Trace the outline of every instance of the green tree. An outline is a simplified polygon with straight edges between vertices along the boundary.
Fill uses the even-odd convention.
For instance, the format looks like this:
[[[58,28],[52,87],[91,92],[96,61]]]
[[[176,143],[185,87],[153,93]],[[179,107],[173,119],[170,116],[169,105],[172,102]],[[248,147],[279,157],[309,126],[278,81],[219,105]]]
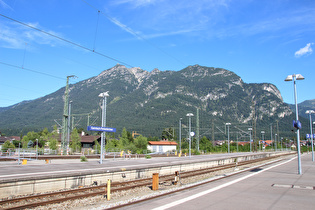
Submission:
[[[146,137],[144,137],[141,135],[137,137],[134,141],[134,145],[135,145],[137,149],[136,151],[138,154],[142,154],[144,150],[147,150],[147,146],[148,142]]]
[[[129,145],[130,141],[129,143],[128,134],[126,128],[123,128],[122,132],[122,136],[120,138],[120,143],[122,148],[127,147],[125,146]]]
[[[26,149],[27,147],[27,143],[28,145],[29,140],[27,136],[23,136],[23,139],[21,140],[22,146],[22,148]]]
[[[12,143],[14,144],[15,148],[18,148],[20,143],[21,146],[21,141],[15,140],[14,139]]]
[[[47,136],[48,140],[47,138],[48,141],[49,147],[51,150],[56,150],[57,148],[58,140],[57,140],[59,135],[57,131],[57,127],[55,124],[54,129],[51,134]]]
[[[70,147],[72,150],[73,151],[78,152],[76,151],[81,151],[81,144],[80,137],[79,133],[78,133],[76,128],[74,128],[71,134],[71,140]]]
[[[56,150],[57,148],[57,144],[58,142],[56,138],[52,137],[51,136],[51,140],[50,138],[48,144],[49,142],[49,148],[52,150]]]
[[[33,147],[35,141],[40,138],[40,135],[37,133],[33,131],[29,132],[28,132],[26,136],[23,137],[22,142],[22,147],[25,148]],[[30,142],[30,140],[32,142],[32,146]]]
[[[97,138],[94,142],[94,149],[98,155],[99,154],[100,154],[101,147],[98,141],[97,142]]]
[[[9,149],[14,149],[15,147],[13,143],[12,143],[8,140],[6,141],[5,142],[2,146],[2,151],[7,151]]]
[[[106,150],[113,150],[117,148],[120,148],[121,145],[120,145],[118,140],[114,139],[108,139],[106,143],[106,147],[105,145]]]

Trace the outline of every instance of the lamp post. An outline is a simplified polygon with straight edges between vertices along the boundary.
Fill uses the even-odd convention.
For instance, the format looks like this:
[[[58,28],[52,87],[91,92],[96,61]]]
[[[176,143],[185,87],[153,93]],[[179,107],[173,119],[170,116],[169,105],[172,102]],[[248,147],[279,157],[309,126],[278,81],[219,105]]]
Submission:
[[[252,150],[252,138],[251,131],[252,133],[252,128],[248,128],[250,136],[250,153]]]
[[[296,80],[302,80],[305,78],[300,74],[294,74],[292,75],[288,75],[285,80],[286,81],[294,81],[294,95],[295,101],[296,117],[296,121],[298,121],[298,112],[297,97],[296,84]],[[300,135],[299,128],[297,128],[297,144],[298,162],[298,174],[302,174],[301,163],[300,145]]]
[[[180,118],[179,121],[179,141],[180,139],[179,152],[181,156],[181,122],[182,118]]]
[[[277,151],[277,134],[275,134],[275,151]]]
[[[238,145],[239,147],[239,144],[238,133],[236,133],[237,143],[237,152],[239,152]]]
[[[263,142],[261,143],[264,145],[263,141],[264,143],[264,137],[265,131],[261,131],[262,139]]]
[[[67,134],[67,153],[65,154],[69,155],[70,141],[71,125],[70,127],[71,123],[71,107],[72,101],[69,102],[68,113],[68,122],[66,123],[68,123],[67,127],[68,125]]]
[[[230,123],[226,123],[225,125],[227,126],[228,130],[228,153],[230,153],[230,141],[229,130],[229,126],[232,124]]]
[[[37,143],[36,148],[36,161],[38,158],[38,139],[36,139]]]
[[[99,97],[103,98],[102,113],[102,127],[106,127],[106,100],[109,95],[108,92],[109,91],[101,93],[100,92]],[[105,139],[105,131],[103,131],[101,135],[101,151],[100,160],[100,164],[102,164],[103,157],[105,142],[104,143]]]
[[[189,117],[189,158],[191,158],[191,139],[192,135],[190,134],[192,134],[191,129],[191,117],[195,116],[191,113],[189,113],[185,116]]]
[[[310,130],[311,134],[310,132],[311,136],[311,140],[312,152],[312,160],[314,163],[314,151],[313,140],[313,136],[312,121],[311,114],[315,113],[315,111],[313,110],[308,110],[307,109],[306,114],[309,114],[310,120]]]

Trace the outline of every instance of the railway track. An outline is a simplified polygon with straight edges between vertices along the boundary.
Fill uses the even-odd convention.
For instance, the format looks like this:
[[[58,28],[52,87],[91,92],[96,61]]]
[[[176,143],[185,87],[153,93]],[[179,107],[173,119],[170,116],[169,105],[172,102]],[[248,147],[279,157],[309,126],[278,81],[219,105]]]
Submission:
[[[0,209],[19,209],[34,208],[38,206],[43,206],[51,204],[60,203],[66,201],[78,199],[88,197],[100,195],[106,196],[106,185],[99,185],[97,186],[93,186],[55,192],[36,195],[32,195],[28,196],[2,200],[0,202]],[[191,171],[183,171],[179,172],[179,176],[180,180],[183,179],[201,175],[229,169],[239,167],[244,167],[244,166],[259,162],[266,161],[281,157],[279,156],[272,156],[274,157],[261,158],[261,159],[238,162],[236,161],[230,164],[216,166],[214,167],[202,169]],[[152,184],[152,178],[146,178],[137,180],[122,182],[113,182],[111,185],[111,193],[132,189],[145,186],[149,188]],[[174,174],[159,176],[159,182],[173,182],[175,178]]]

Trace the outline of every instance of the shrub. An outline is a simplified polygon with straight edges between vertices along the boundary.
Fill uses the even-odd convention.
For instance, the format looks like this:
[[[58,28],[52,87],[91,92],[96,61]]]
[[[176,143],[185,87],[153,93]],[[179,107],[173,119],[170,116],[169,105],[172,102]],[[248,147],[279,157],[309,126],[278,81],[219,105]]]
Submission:
[[[87,162],[88,161],[86,157],[87,156],[81,156],[80,158],[81,162]]]

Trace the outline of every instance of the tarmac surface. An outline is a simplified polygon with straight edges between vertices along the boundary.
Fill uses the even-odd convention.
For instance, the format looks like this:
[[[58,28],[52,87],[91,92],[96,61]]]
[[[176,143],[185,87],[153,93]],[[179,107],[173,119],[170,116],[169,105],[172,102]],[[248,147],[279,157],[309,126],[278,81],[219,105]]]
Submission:
[[[287,210],[294,209],[315,209],[315,162],[312,162],[312,158],[311,154],[304,154],[302,157],[302,174],[298,175],[298,164],[296,156],[287,157],[284,161],[267,166],[263,166],[257,169],[223,179],[212,182],[205,185],[148,201],[124,208],[129,210],[136,209],[134,210],[151,209],[159,210],[166,209],[182,209],[180,210],[191,209],[197,210],[206,209],[231,209],[235,210],[242,209],[283,209]]]

